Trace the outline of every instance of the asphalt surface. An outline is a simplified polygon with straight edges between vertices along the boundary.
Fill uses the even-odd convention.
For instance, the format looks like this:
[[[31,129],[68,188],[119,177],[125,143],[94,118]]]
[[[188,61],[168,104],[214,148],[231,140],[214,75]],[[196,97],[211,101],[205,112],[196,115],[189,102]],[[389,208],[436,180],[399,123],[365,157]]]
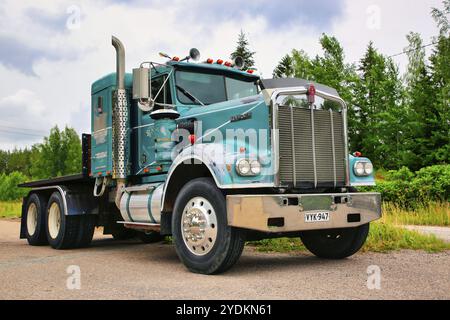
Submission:
[[[65,251],[56,251],[47,246],[41,247],[30,247],[25,240],[19,240],[19,222],[0,220],[0,299],[232,299],[450,299],[450,252],[430,254],[424,252],[404,251],[386,254],[364,253],[342,261],[327,261],[318,259],[309,254],[259,254],[252,248],[246,248],[238,264],[227,273],[214,277],[189,273],[179,261],[173,246],[166,244],[142,244],[136,240],[118,242],[109,237],[97,234],[90,248]],[[68,266],[78,266],[80,271],[80,282],[69,281],[69,287],[81,283],[80,289],[68,289]],[[373,276],[369,282],[372,289],[368,289],[368,267],[370,272],[379,268],[381,275],[380,283]]]
[[[408,225],[403,227],[406,228],[406,229],[416,231],[423,234],[429,235],[433,235],[440,239],[441,239],[446,242],[450,242],[450,227],[427,226],[418,226]]]

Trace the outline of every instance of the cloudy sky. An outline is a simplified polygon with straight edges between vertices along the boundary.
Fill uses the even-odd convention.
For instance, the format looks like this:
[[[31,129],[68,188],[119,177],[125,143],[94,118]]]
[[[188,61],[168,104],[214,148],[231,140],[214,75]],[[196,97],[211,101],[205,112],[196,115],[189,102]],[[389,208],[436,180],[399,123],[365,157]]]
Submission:
[[[115,70],[114,50],[110,43],[112,33],[124,42],[127,52],[127,71],[145,60],[161,61],[156,53],[163,51],[173,55],[184,56],[192,46],[199,48],[203,58],[227,58],[234,49],[237,35],[241,29],[247,34],[252,48],[256,53],[256,66],[264,76],[270,76],[279,59],[293,48],[302,49],[312,55],[320,54],[318,39],[323,32],[337,37],[345,47],[347,60],[353,62],[359,60],[371,39],[384,54],[391,55],[401,52],[407,44],[405,36],[410,31],[420,32],[426,44],[438,32],[429,14],[432,7],[442,7],[440,0],[422,0],[418,1],[402,0],[286,0],[282,1],[268,0],[229,1],[171,0],[91,0],[87,1],[67,0],[1,0],[0,8],[0,149],[21,148],[40,141],[53,125],[74,127],[79,133],[90,131],[90,84],[98,78]],[[402,70],[405,64],[405,56],[394,58]]]

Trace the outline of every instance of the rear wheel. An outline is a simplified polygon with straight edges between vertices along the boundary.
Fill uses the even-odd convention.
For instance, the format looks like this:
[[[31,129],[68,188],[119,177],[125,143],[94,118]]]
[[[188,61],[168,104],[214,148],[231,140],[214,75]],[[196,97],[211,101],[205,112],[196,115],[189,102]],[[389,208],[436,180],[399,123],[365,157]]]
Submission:
[[[48,244],[46,233],[45,221],[46,199],[41,195],[34,193],[29,196],[26,206],[26,237],[29,244],[35,246]]]
[[[321,258],[330,259],[342,259],[351,256],[360,250],[367,238],[369,230],[369,223],[355,228],[351,228],[327,230],[319,230],[302,232],[300,236],[303,243],[308,250],[315,255]]]
[[[63,201],[60,192],[54,192],[49,199],[46,213],[47,237],[48,241],[52,248],[57,249],[67,249],[84,247],[89,245],[92,239],[94,233],[96,217],[92,215],[80,215],[70,216],[66,215]]]
[[[226,271],[236,263],[244,249],[244,238],[241,230],[228,226],[227,219],[225,197],[210,178],[198,178],[185,185],[180,192],[175,203],[172,221],[172,234],[178,256],[190,271],[203,274],[216,274]]]

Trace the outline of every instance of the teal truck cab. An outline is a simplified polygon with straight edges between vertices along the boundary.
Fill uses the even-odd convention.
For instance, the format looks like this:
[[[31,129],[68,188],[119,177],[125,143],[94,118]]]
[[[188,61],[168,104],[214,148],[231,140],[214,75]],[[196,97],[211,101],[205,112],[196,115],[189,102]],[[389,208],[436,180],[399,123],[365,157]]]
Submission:
[[[125,51],[122,43],[114,36],[112,41],[117,57],[116,72],[92,83],[92,133],[83,135],[83,169],[82,174],[26,183],[21,186],[31,188],[23,201],[21,235],[32,245],[50,244],[55,249],[79,248],[90,244],[95,226],[103,226],[104,234],[112,234],[115,239],[138,237],[146,243],[160,241],[162,236],[171,235],[179,258],[191,272],[210,274],[223,272],[233,266],[242,253],[245,241],[277,237],[300,237],[306,247],[317,256],[330,259],[340,259],[353,255],[363,246],[369,230],[369,223],[381,217],[381,199],[378,193],[359,193],[354,187],[374,185],[373,167],[369,159],[348,153],[346,105],[334,89],[311,81],[296,79],[262,79],[251,70],[243,71],[242,58],[231,62],[209,59],[198,63],[199,53],[195,48],[183,59],[161,54],[169,60],[164,63],[144,62],[131,73],[125,73]]]

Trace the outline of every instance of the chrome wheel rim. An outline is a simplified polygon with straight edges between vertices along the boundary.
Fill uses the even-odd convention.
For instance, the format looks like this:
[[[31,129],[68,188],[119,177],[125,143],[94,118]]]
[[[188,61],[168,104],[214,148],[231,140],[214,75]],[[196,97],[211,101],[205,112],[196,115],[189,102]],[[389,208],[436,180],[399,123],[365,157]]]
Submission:
[[[37,207],[35,203],[31,203],[29,207],[28,206],[27,217],[27,230],[29,235],[32,236],[35,234],[37,227]]]
[[[55,202],[53,202],[50,207],[48,217],[48,227],[49,233],[52,239],[56,239],[59,233],[60,229],[61,221],[61,217],[59,205]]]
[[[208,254],[213,248],[217,238],[217,217],[213,206],[208,200],[202,197],[195,197],[188,202],[184,208],[181,220],[181,230],[184,243],[191,253],[198,256],[202,256]]]

